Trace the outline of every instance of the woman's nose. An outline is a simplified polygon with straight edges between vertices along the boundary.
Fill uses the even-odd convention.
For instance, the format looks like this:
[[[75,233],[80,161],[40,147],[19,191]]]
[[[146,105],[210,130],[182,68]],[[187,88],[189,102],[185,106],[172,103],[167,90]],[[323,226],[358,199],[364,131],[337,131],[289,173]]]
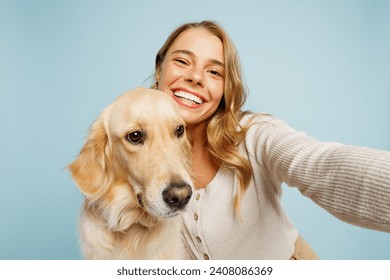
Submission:
[[[192,83],[200,86],[203,87],[204,85],[203,77],[201,71],[196,69],[190,69],[186,74],[184,78],[186,82]]]

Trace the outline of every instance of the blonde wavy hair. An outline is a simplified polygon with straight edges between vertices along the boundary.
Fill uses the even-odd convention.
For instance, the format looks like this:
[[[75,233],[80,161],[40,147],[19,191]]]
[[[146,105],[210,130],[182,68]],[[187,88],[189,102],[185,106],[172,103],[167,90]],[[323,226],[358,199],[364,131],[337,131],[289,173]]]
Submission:
[[[167,52],[178,36],[183,32],[189,29],[200,28],[207,30],[221,40],[223,45],[225,70],[224,83],[224,92],[223,97],[214,115],[209,119],[207,127],[207,138],[209,151],[218,163],[231,170],[237,175],[239,183],[234,205],[235,210],[239,212],[239,206],[243,196],[248,186],[253,173],[252,167],[247,159],[240,155],[238,151],[238,145],[243,139],[248,128],[248,125],[243,126],[239,123],[241,118],[246,112],[242,112],[242,107],[246,100],[247,95],[242,78],[240,62],[237,51],[233,43],[227,34],[218,23],[211,21],[202,21],[183,24],[172,32],[156,55],[155,64],[155,69],[153,89],[158,89],[157,74],[161,69],[161,65],[165,58]]]

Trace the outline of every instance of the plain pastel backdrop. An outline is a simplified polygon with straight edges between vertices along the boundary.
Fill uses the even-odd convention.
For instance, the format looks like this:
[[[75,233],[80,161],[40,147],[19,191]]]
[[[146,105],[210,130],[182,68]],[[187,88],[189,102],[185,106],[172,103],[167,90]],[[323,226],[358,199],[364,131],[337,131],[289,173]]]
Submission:
[[[90,125],[101,111],[117,96],[134,87],[151,85],[155,55],[171,31],[182,23],[207,19],[215,20],[222,24],[235,43],[241,58],[244,75],[250,94],[245,108],[257,112],[269,112],[281,118],[297,129],[323,141],[334,141],[386,150],[390,150],[390,1],[380,0],[258,1],[211,1],[207,0],[185,1],[156,1],[34,0],[0,0],[0,212],[0,259],[81,259],[78,244],[77,220],[82,198],[66,167],[78,154]],[[390,259],[390,234],[361,228],[341,222],[300,194],[297,189],[284,186],[283,204],[294,224],[322,259]]]

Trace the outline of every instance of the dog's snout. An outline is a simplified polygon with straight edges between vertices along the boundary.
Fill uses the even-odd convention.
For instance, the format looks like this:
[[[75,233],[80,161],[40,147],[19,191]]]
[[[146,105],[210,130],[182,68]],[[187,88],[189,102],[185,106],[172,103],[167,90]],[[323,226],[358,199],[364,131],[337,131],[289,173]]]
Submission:
[[[180,209],[184,208],[186,206],[190,199],[192,195],[192,190],[191,186],[184,182],[182,183],[172,183],[163,191],[162,195],[164,200],[171,208]]]

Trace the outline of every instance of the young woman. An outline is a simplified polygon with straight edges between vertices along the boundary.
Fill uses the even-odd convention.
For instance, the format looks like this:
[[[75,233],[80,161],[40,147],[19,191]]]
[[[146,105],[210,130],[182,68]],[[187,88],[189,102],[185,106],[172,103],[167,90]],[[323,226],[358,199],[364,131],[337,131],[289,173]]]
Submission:
[[[183,24],[171,34],[156,56],[154,88],[169,94],[177,103],[186,122],[188,135],[192,146],[192,169],[194,176],[195,194],[183,219],[185,226],[183,237],[190,256],[195,259],[317,259],[316,255],[309,246],[300,236],[281,206],[280,198],[282,182],[298,188],[300,192],[337,217],[349,223],[372,229],[390,232],[390,152],[333,143],[321,142],[291,128],[282,121],[269,115],[245,113],[241,110],[247,96],[242,81],[237,52],[232,42],[222,28],[214,22],[205,21],[198,23]]]

